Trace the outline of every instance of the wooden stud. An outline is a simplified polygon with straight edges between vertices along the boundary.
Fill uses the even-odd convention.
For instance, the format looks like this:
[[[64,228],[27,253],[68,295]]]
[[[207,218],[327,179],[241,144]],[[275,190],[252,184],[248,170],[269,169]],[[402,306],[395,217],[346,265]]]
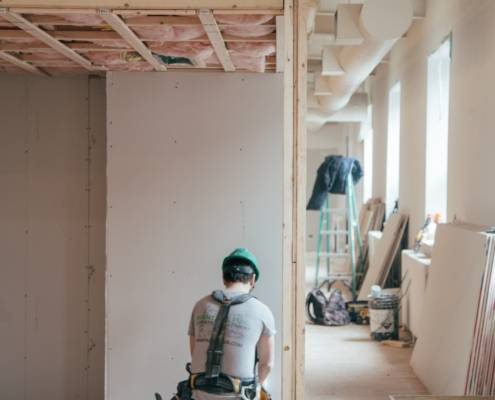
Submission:
[[[285,154],[289,159],[285,165],[285,169],[289,168],[285,175],[285,186],[290,185],[290,190],[286,189],[284,200],[284,207],[291,207],[284,212],[285,218],[291,217],[290,231],[286,231],[284,235],[290,236],[284,247],[284,255],[290,258],[284,262],[284,336],[284,349],[288,347],[287,355],[284,351],[283,370],[283,398],[293,400],[304,400],[304,382],[305,312],[304,308],[305,292],[305,225],[306,213],[305,209],[306,197],[306,131],[305,122],[307,87],[307,16],[310,0],[286,0],[285,4],[286,10],[286,56],[289,61],[285,69],[285,99],[290,98],[286,104],[286,119],[291,118],[286,123],[292,136],[285,148]]]
[[[100,10],[100,16],[133,48],[150,64],[151,64],[156,71],[165,71],[167,70],[166,66],[161,63],[155,58],[151,52],[137,36],[123,21],[119,16],[106,10]]]
[[[0,59],[1,59],[22,69],[31,73],[42,76],[47,76],[49,75],[40,70],[35,66],[12,55],[4,51],[0,51]]]
[[[29,38],[35,37],[66,57],[72,60],[86,69],[91,71],[93,68],[91,62],[77,53],[55,38],[35,25],[19,14],[8,11],[4,9],[0,9],[0,15],[17,27],[23,30],[27,34]]]
[[[209,10],[203,9],[198,12],[198,16],[212,45],[219,60],[223,67],[226,72],[231,72],[236,70],[233,64],[221,33],[212,12]]]

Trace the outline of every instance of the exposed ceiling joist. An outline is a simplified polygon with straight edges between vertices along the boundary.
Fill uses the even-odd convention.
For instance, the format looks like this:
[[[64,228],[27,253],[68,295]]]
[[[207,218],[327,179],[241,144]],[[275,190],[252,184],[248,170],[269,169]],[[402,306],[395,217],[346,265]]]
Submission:
[[[107,10],[101,10],[100,15],[122,38],[146,60],[150,64],[151,64],[156,71],[165,71],[168,69],[156,59],[151,52],[137,36],[123,21],[119,16]]]
[[[0,59],[1,59],[13,65],[14,65],[23,70],[37,75],[43,76],[47,76],[49,75],[40,70],[35,66],[12,55],[4,51],[0,51]]]
[[[0,9],[0,15],[8,21],[26,33],[29,38],[33,37],[43,42],[55,50],[88,70],[94,70],[93,66],[90,61],[83,57],[73,50],[35,25],[19,14],[11,12],[6,9]],[[18,32],[17,30],[12,32]]]
[[[58,9],[84,8],[127,9],[155,9],[159,10],[176,9],[209,9],[254,10],[258,9],[263,10],[270,9],[279,10],[283,10],[284,5],[282,0],[189,0],[185,2],[182,0],[2,0],[2,6],[9,7],[57,8]]]
[[[219,60],[223,67],[226,72],[231,72],[235,71],[235,68],[225,44],[223,37],[215,19],[211,11],[202,9],[198,12],[198,16]]]
[[[97,31],[81,30],[59,31],[61,30],[50,31],[51,36],[34,25],[38,30],[39,30],[47,35],[52,39],[71,41],[107,41],[122,40],[121,36],[118,33],[109,31]],[[226,42],[276,42],[276,33],[272,33],[267,35],[259,37],[252,37],[246,38],[229,35],[227,34],[223,35],[223,40]],[[25,39],[32,38],[34,35],[26,31],[21,31],[9,29],[0,29],[0,40]],[[181,40],[181,42],[207,42],[210,40],[206,35],[198,38],[186,40]],[[145,42],[159,42],[155,39],[141,39]]]

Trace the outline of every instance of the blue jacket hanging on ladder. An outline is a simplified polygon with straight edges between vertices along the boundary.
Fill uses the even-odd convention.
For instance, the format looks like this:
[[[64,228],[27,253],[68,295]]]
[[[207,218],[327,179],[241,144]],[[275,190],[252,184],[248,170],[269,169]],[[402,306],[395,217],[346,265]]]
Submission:
[[[324,161],[317,170],[317,177],[313,189],[312,194],[307,206],[307,210],[320,210],[324,203],[328,193],[339,194],[346,194],[347,178],[351,172],[354,184],[358,182],[363,175],[361,166],[358,160],[353,158],[345,157],[338,155],[326,156]]]

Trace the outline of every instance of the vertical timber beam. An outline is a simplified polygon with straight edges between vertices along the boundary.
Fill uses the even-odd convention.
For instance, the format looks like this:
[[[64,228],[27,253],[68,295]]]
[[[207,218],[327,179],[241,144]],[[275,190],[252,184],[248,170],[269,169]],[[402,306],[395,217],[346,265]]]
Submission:
[[[282,400],[302,400],[304,395],[304,366],[305,320],[304,308],[305,286],[304,262],[305,254],[306,152],[306,135],[305,122],[307,83],[307,20],[306,15],[309,8],[309,0],[285,0],[284,5],[284,36],[285,56],[284,79],[284,172],[284,224],[283,325],[283,373]]]
[[[307,14],[310,0],[294,0],[294,24],[293,29],[294,63],[293,124],[294,151],[293,158],[293,185],[294,189],[293,206],[293,259],[295,282],[294,280],[295,309],[295,373],[294,380],[295,384],[293,400],[303,400],[304,394],[305,341],[305,280],[306,194],[306,168],[307,144],[305,119],[306,115],[307,77],[307,47],[308,43],[307,26]]]

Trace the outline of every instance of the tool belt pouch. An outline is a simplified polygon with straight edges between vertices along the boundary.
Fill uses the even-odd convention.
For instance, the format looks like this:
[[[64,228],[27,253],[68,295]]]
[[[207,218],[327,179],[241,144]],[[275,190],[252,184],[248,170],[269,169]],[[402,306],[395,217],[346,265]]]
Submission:
[[[178,383],[177,388],[177,394],[170,400],[191,400],[192,398],[192,392],[189,384],[189,380],[185,380]]]
[[[266,389],[262,387],[260,393],[260,399],[258,400],[272,400],[272,396],[271,395]]]

